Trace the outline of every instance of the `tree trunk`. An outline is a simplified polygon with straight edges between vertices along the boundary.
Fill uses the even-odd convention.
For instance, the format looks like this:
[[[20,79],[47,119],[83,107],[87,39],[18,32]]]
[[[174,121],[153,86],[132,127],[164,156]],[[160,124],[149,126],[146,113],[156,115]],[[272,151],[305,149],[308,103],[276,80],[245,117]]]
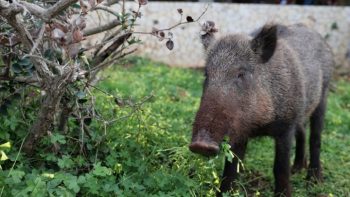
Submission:
[[[62,104],[62,108],[58,123],[58,131],[62,134],[66,134],[67,130],[68,118],[69,120],[70,115],[74,108],[69,106],[69,101],[63,98],[61,102]]]
[[[66,82],[61,78],[57,79],[53,78],[52,81],[47,84],[45,89],[45,95],[40,105],[40,109],[37,116],[36,120],[30,129],[29,133],[23,146],[23,151],[29,155],[33,154],[38,143],[42,137],[48,133],[48,131],[51,131],[55,128],[53,127],[55,115],[57,113],[61,99],[66,89]]]

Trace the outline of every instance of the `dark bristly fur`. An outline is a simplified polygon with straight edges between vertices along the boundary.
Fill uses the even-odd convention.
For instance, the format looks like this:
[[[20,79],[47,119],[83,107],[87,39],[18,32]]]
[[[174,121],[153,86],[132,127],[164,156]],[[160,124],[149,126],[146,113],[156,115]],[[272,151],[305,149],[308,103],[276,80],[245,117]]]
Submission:
[[[310,141],[310,160],[307,178],[317,181],[322,180],[320,157],[321,134],[326,106],[326,101],[329,83],[334,65],[332,52],[321,36],[316,32],[301,24],[289,26],[277,24],[267,24],[252,37],[244,35],[229,35],[216,41],[211,33],[201,37],[207,53],[206,64],[206,77],[200,106],[194,121],[192,141],[190,145],[191,151],[205,155],[216,155],[219,150],[219,146],[225,135],[229,136],[232,151],[243,160],[248,139],[257,136],[271,136],[275,141],[275,160],[273,170],[275,178],[275,196],[291,196],[291,186],[289,181],[290,173],[299,171],[306,165],[305,150],[305,126],[309,119],[311,128]],[[233,182],[237,175],[237,158],[231,163],[226,160],[221,187],[221,192],[229,191],[233,186]],[[296,139],[296,155],[292,169],[290,167],[289,158],[292,141],[294,135]]]

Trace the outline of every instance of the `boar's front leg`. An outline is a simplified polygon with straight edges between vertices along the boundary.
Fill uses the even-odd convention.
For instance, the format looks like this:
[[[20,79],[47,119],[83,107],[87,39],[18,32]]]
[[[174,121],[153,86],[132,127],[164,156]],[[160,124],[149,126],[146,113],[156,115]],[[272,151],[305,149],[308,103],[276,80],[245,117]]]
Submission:
[[[220,193],[217,194],[217,196],[221,196],[221,193],[227,192],[231,190],[232,189],[234,180],[237,178],[238,174],[238,167],[239,163],[238,159],[243,160],[245,153],[247,144],[247,140],[243,140],[242,142],[236,143],[231,146],[231,149],[235,156],[232,160],[232,162],[231,162],[226,159],[225,162],[224,173],[223,171],[222,182],[220,188]]]
[[[278,197],[291,197],[291,188],[289,179],[290,175],[290,161],[289,163],[291,145],[292,137],[294,133],[294,127],[287,127],[290,128],[286,130],[286,132],[281,135],[275,137],[275,158],[273,171],[275,179],[275,196]]]

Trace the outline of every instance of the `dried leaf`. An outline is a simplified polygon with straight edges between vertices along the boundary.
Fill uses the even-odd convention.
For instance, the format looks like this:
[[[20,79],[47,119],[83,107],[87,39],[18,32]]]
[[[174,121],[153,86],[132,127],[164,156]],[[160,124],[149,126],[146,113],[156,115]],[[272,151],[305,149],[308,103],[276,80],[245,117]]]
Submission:
[[[187,16],[186,18],[187,22],[194,22],[194,20],[191,16]]]
[[[79,29],[75,30],[73,32],[73,42],[79,42],[83,40],[84,39],[83,34]]]
[[[165,33],[162,31],[158,31],[157,37],[159,38],[159,41],[163,41],[165,38]]]
[[[162,30],[160,33],[159,31],[159,36],[164,38],[165,36],[165,34]]]
[[[9,44],[9,40],[6,36],[2,35],[0,35],[0,45],[8,45]]]
[[[79,0],[80,5],[81,9],[83,15],[86,15],[88,11],[88,6],[81,0]]]
[[[202,27],[201,31],[202,30],[201,34],[204,35],[210,33],[214,33],[218,32],[218,30],[215,26],[215,23],[212,21],[205,21],[207,22],[203,23]]]
[[[176,10],[178,11],[178,13],[182,15],[183,14],[183,10],[180,8]]]
[[[61,29],[57,28],[55,28],[51,33],[51,37],[54,39],[60,40],[60,39],[64,38],[65,34]]]
[[[173,41],[169,39],[166,43],[166,47],[170,50],[172,50],[174,47],[174,42]]]
[[[148,2],[148,0],[138,0],[138,3],[141,5],[146,5]]]

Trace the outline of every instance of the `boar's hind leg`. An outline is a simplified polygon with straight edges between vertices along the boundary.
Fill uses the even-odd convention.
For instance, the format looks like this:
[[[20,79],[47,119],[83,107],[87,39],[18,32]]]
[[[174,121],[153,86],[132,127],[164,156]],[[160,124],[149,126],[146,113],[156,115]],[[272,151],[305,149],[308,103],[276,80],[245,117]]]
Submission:
[[[288,127],[283,127],[287,129],[286,130],[286,131],[283,135],[275,137],[275,158],[273,171],[275,179],[275,196],[278,197],[291,197],[291,189],[289,180],[290,174],[290,164],[289,162],[292,137],[294,133],[295,126],[290,126]]]
[[[323,127],[324,119],[326,104],[325,96],[323,96],[320,103],[313,113],[310,120],[310,131],[311,129],[310,138],[310,163],[308,169],[307,179],[314,179],[314,181],[319,182],[317,181],[322,181],[321,166],[320,161],[320,154],[321,138],[321,134]]]
[[[238,160],[237,157],[239,157],[239,159],[243,160],[244,158],[245,153],[247,144],[247,140],[234,144],[231,149],[235,155],[235,156],[231,162],[226,159],[225,164],[222,180],[222,182],[220,188],[220,193],[217,194],[217,196],[221,196],[221,191],[222,193],[230,191],[232,189],[234,180],[237,178],[238,174],[238,168],[237,170],[238,165],[240,165]]]
[[[307,167],[305,155],[305,143],[306,139],[305,134],[305,125],[303,124],[298,124],[296,128],[295,136],[296,140],[296,146],[294,163],[291,171],[293,174],[301,171],[302,169]]]

